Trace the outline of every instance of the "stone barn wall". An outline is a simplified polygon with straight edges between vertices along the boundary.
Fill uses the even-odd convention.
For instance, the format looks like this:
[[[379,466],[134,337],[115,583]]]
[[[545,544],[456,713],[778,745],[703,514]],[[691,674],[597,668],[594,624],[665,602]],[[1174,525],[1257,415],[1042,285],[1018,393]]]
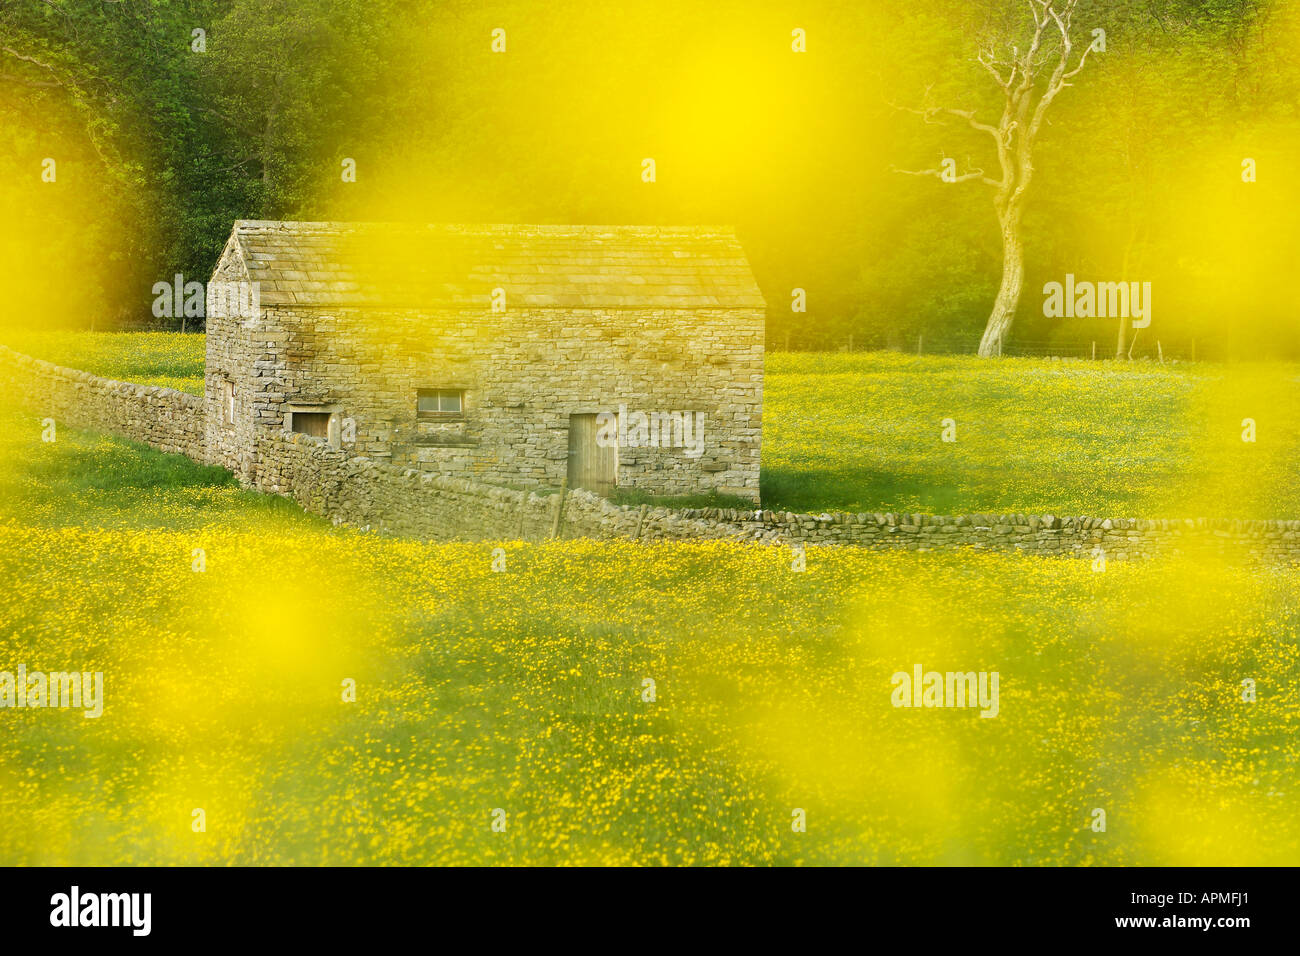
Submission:
[[[710,310],[684,316],[667,310],[605,309],[570,311],[552,309],[371,311],[274,308],[266,310],[254,333],[230,323],[209,330],[210,376],[235,361],[233,350],[244,349],[250,371],[237,370],[237,389],[246,389],[257,429],[255,458],[263,459],[262,442],[279,437],[291,406],[318,407],[355,422],[355,439],[342,447],[366,457],[440,474],[526,486],[557,486],[567,473],[569,415],[606,411],[703,413],[702,455],[690,455],[684,447],[618,448],[618,485],[668,495],[717,492],[758,500],[761,448],[764,315],[761,310]],[[462,421],[420,421],[416,412],[418,389],[461,389],[465,395]],[[214,431],[240,441],[231,427],[216,427]]]
[[[260,385],[264,367],[264,355],[255,353],[254,336],[255,323],[231,308],[228,298],[215,293],[224,284],[240,282],[244,277],[232,258],[226,253],[219,263],[209,287],[206,312],[204,409],[206,442],[211,459],[234,472],[242,481],[250,482],[255,476],[254,433],[254,382]],[[228,390],[233,387],[234,421],[229,421]],[[265,333],[259,337],[264,344],[269,335]],[[233,238],[227,245],[228,254],[233,244]]]

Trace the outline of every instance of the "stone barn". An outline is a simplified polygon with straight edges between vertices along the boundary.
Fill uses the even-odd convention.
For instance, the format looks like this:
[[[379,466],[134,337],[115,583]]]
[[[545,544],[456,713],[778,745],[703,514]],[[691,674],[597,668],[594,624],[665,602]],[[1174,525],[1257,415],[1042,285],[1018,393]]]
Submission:
[[[205,438],[210,454],[249,483],[256,480],[262,443],[296,431],[367,458],[417,469],[516,487],[569,485],[606,493],[625,487],[665,496],[715,492],[759,500],[765,303],[733,231],[719,228],[488,225],[476,226],[238,221],[208,288]]]

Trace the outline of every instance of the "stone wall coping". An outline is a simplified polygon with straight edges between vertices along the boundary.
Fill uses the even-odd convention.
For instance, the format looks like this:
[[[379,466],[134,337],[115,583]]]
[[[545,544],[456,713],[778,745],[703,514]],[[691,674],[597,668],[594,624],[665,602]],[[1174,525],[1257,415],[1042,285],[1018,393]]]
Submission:
[[[110,390],[142,397],[158,397],[197,409],[202,408],[205,398],[165,386],[149,385],[116,380],[81,370],[63,366],[22,353],[0,343],[0,360],[8,360],[20,366],[33,369],[68,380],[78,386],[94,385]]]

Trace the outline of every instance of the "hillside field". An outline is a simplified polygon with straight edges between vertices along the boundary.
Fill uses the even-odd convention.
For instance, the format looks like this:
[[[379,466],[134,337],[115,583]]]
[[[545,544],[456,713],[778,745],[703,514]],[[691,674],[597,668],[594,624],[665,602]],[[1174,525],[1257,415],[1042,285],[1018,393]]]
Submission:
[[[788,549],[715,543],[642,545],[575,541],[429,544],[334,528],[285,501],[240,490],[226,473],[120,440],[61,428],[54,443],[41,443],[39,419],[6,400],[0,418],[0,667],[104,673],[104,715],[88,720],[75,710],[0,709],[0,864],[1077,864],[1300,864],[1300,648],[1300,573],[1171,559],[1092,572],[1089,562],[989,553],[918,554],[811,548],[805,573],[793,572]],[[823,373],[800,369],[807,356],[773,358],[775,432],[817,419],[781,411],[783,387],[820,397],[820,417],[848,399],[832,380],[905,381],[913,362],[897,357],[824,358]],[[1000,673],[999,714],[893,707],[891,675],[914,667]],[[1172,395],[1213,388],[1206,374],[1154,369],[1129,374]],[[844,434],[868,434],[870,417],[815,433],[851,460]],[[121,354],[96,346],[81,365],[132,372]],[[1039,380],[1071,382],[1077,373],[1042,365]],[[930,418],[939,408],[932,396],[908,403]],[[164,367],[172,379],[193,378],[193,364]],[[494,546],[505,548],[506,571],[491,570]],[[1258,700],[1242,700],[1242,680],[1256,681]],[[807,832],[792,831],[795,810],[807,813]],[[1106,832],[1091,829],[1096,809],[1106,811]]]

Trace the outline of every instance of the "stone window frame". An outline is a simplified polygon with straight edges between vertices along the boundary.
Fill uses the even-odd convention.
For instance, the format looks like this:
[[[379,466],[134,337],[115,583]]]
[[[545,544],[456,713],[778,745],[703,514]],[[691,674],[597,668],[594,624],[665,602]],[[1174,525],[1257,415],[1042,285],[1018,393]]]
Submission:
[[[454,385],[431,387],[416,388],[416,419],[420,422],[455,422],[464,421],[466,417],[466,402],[467,390],[464,386]],[[421,400],[436,395],[441,405],[442,396],[447,393],[457,393],[459,410],[455,411],[432,411],[420,408]]]
[[[332,447],[341,447],[341,421],[342,406],[334,403],[317,403],[303,402],[301,403],[288,403],[284,406],[282,428],[286,434],[294,434],[293,423],[293,416],[298,413],[307,414],[329,414],[330,418],[327,428],[328,436],[325,440]]]

